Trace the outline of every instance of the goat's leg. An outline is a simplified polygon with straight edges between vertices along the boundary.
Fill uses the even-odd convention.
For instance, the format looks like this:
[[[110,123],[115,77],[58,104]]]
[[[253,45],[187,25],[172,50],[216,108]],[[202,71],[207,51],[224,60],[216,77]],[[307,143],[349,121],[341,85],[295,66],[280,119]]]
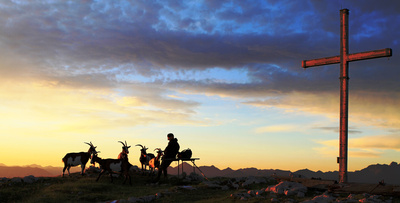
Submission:
[[[128,179],[129,179],[129,183],[131,187],[132,185],[131,181],[131,177],[128,173],[126,176],[125,174],[125,179],[123,183],[124,185],[126,181]]]
[[[67,164],[65,164],[63,170],[62,177],[64,177],[64,174],[67,167]]]
[[[160,169],[159,167],[158,167],[156,167],[154,168],[157,169],[157,174]],[[156,174],[156,170],[155,170],[154,171],[154,176]]]
[[[142,168],[141,172],[142,170],[142,175],[146,174],[145,173],[145,168],[143,168],[147,165],[142,164]]]
[[[71,166],[70,165],[67,167],[68,175],[71,176],[70,174],[70,170]]]
[[[123,182],[123,184],[125,184],[127,179],[129,178],[129,184],[132,185],[131,181],[131,177],[129,173],[130,170],[129,169],[126,171],[124,171],[120,174],[122,175],[123,174],[125,178]]]
[[[102,170],[96,180],[96,183],[98,181],[101,176],[105,171],[106,170]]]
[[[110,178],[111,179],[111,183],[113,183],[113,175],[112,177],[113,173],[109,172]]]
[[[124,174],[124,179],[123,184],[125,184],[128,176],[125,172]],[[121,172],[121,174],[122,174],[122,173]]]
[[[86,164],[81,164],[81,175],[83,176],[84,175],[84,171]]]

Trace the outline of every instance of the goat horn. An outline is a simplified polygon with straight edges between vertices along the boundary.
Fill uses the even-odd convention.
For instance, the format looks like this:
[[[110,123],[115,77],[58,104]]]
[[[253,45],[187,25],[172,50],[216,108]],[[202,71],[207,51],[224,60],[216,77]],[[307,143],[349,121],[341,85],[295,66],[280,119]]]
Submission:
[[[139,146],[143,148],[144,148],[141,144],[138,144],[134,146]]]
[[[84,143],[89,145],[90,146],[94,146],[90,143],[84,142]]]
[[[127,148],[129,148],[132,146],[128,146],[127,141],[126,143],[126,139],[125,142]]]
[[[122,143],[125,148],[125,144],[121,141],[118,142]]]

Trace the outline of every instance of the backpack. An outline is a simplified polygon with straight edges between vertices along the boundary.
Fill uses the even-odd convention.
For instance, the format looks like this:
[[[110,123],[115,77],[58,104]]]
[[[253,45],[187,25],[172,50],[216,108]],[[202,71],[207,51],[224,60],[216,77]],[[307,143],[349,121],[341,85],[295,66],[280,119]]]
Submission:
[[[192,155],[192,153],[191,149],[187,148],[189,149],[182,150],[184,151],[178,153],[178,158],[183,159],[190,159]]]

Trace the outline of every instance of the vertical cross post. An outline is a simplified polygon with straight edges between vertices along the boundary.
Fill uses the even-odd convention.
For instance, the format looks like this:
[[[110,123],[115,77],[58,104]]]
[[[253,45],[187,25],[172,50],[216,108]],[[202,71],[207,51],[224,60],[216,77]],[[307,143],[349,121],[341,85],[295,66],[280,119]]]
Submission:
[[[348,47],[348,18],[349,12],[346,8],[340,11],[341,18],[340,39],[341,43],[340,48],[340,133],[339,167],[339,182],[347,182],[347,167],[348,159],[347,161],[348,153],[348,110],[349,78],[348,70],[349,62],[346,60],[349,52]]]
[[[353,54],[349,54],[348,37],[348,32],[349,28],[348,25],[348,21],[349,9],[341,9],[340,12],[340,55],[331,57],[322,58],[310,60],[302,60],[302,68],[340,63],[340,125],[339,129],[340,133],[339,142],[339,155],[338,159],[339,167],[339,183],[346,183],[348,180],[347,172],[348,156],[348,106],[349,84],[349,62],[354,61],[370,59],[384,57],[388,57],[392,56],[392,50],[389,48],[378,50],[357,53]]]

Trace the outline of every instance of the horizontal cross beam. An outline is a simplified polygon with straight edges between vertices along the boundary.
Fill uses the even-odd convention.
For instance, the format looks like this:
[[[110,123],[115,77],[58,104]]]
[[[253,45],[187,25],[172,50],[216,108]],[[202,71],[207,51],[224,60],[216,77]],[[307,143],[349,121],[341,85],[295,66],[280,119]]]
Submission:
[[[391,57],[392,55],[392,49],[388,48],[377,50],[357,53],[347,55],[347,60],[345,61],[356,61],[369,59],[385,57]],[[340,56],[332,56],[334,57],[329,57],[310,60],[303,60],[302,62],[302,66],[303,68],[307,68],[317,66],[327,65],[340,63]]]

